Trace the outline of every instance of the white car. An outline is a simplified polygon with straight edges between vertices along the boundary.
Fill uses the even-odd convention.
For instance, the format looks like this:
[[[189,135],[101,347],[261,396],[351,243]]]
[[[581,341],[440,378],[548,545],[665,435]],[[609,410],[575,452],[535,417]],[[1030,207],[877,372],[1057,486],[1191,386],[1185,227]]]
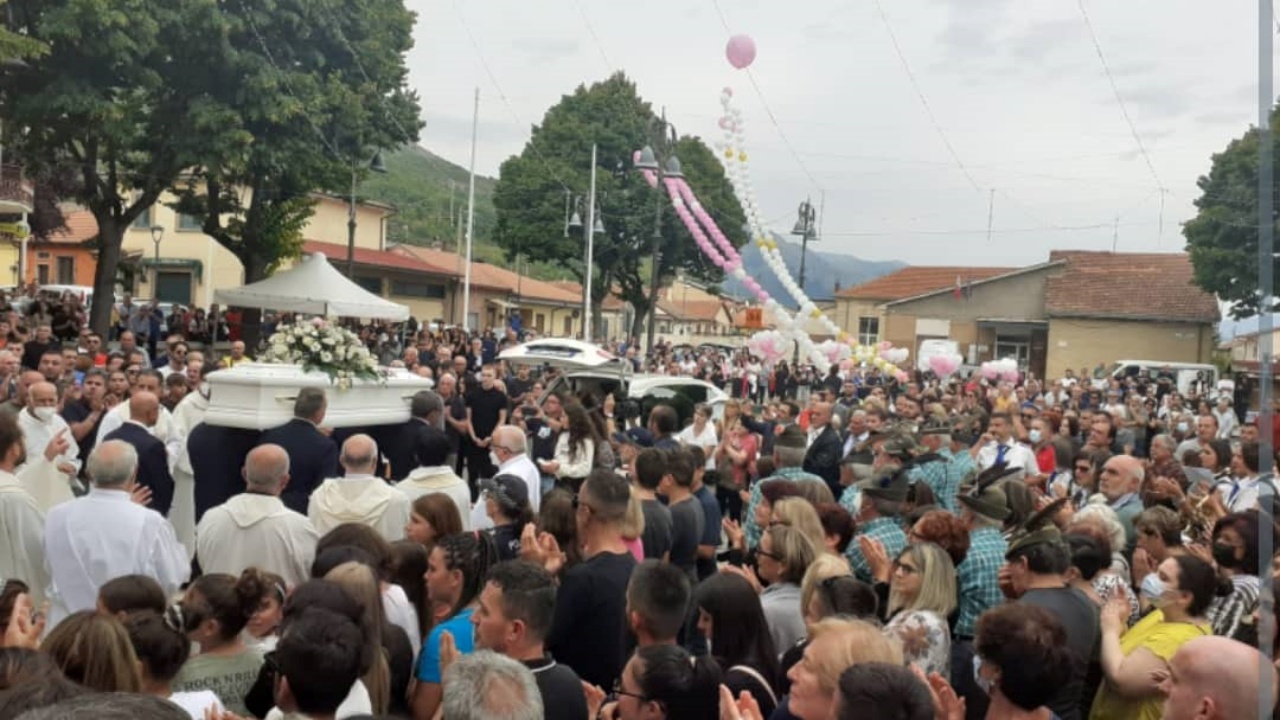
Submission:
[[[504,350],[498,355],[498,359],[511,365],[523,364],[556,367],[566,369],[594,368],[627,365],[626,361],[596,345],[579,340],[569,339],[546,338],[530,341]]]

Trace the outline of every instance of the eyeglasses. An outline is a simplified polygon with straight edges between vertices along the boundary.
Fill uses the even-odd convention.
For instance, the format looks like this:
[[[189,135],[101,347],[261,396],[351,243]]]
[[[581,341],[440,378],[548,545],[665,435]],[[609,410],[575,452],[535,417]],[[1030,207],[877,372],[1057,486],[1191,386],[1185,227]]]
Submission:
[[[651,698],[642,694],[629,692],[623,689],[621,683],[621,679],[616,679],[612,687],[611,694],[616,697],[624,696],[631,697],[642,702],[649,702]]]
[[[766,557],[771,559],[775,561],[781,562],[783,558],[779,555],[771,552],[768,552],[757,548],[756,552],[757,556],[762,557]]]
[[[894,560],[893,567],[894,571],[901,571],[906,575],[916,574],[919,572],[918,568],[904,563],[900,561]]]

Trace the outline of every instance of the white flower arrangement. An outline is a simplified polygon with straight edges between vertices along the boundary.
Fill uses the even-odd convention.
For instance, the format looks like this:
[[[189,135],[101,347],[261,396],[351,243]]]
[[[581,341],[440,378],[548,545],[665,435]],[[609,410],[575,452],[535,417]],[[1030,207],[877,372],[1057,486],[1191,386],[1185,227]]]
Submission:
[[[317,317],[307,320],[299,319],[293,325],[280,325],[268,341],[267,350],[259,360],[267,363],[300,365],[305,371],[319,371],[328,374],[331,380],[349,384],[352,379],[379,380],[385,377],[376,360],[356,334],[338,325],[334,320]]]

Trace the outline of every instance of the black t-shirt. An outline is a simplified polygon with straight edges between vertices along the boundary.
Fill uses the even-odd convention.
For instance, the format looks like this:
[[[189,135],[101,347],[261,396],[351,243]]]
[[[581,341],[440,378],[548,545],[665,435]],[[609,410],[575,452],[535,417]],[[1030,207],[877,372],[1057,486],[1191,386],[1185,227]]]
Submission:
[[[21,358],[21,367],[33,370],[38,369],[40,359],[49,349],[58,349],[58,344],[53,341],[42,343],[32,339],[24,344],[23,354]]]
[[[643,500],[642,505],[645,527],[641,538],[646,559],[655,559],[662,560],[664,555],[671,551],[673,542],[673,523],[670,510],[657,500]]]
[[[699,545],[707,545],[718,548],[720,541],[721,519],[721,510],[712,490],[704,485],[693,494],[703,513],[703,530]],[[700,558],[696,560],[698,581],[700,581],[712,575],[717,571],[715,558]]]
[[[1063,720],[1081,720],[1081,701],[1092,699],[1082,697],[1088,663],[1097,657],[1099,648],[1099,610],[1089,598],[1080,591],[1071,587],[1029,590],[1020,598],[1020,602],[1044,608],[1062,623],[1066,631],[1068,646],[1074,653],[1071,679],[1060,686],[1047,706]]]
[[[611,688],[625,666],[624,647],[626,624],[626,588],[636,561],[630,553],[600,553],[585,561],[571,567],[566,572],[557,593],[552,631],[547,643],[548,650],[555,659],[573,669],[582,680],[603,688]]]
[[[672,521],[672,540],[670,563],[685,571],[693,585],[697,583],[696,562],[698,545],[701,539],[705,523],[701,506],[696,497],[690,496],[685,500],[672,504],[668,508]]]
[[[523,395],[527,393],[532,386],[532,380],[522,380],[517,376],[513,376],[505,379],[505,385],[507,390],[507,394],[511,401],[513,403]]]
[[[549,658],[536,661],[528,661],[524,663],[533,673],[543,701],[543,717],[547,720],[588,720],[588,713],[585,695],[580,678],[572,669]]]
[[[550,427],[546,421],[540,418],[531,417],[525,420],[525,425],[529,435],[532,448],[531,457],[534,461],[541,460],[551,460],[554,456],[559,434]]]
[[[523,528],[519,528],[514,524],[508,524],[492,528],[491,532],[499,560],[502,561],[518,559],[520,551],[520,534]]]
[[[92,413],[91,408],[83,401],[76,401],[65,406],[61,413],[64,420],[69,424],[75,424],[85,421]],[[105,413],[100,415],[84,440],[79,442],[80,450],[79,457],[83,464],[92,449],[92,438],[96,437]]]
[[[500,413],[508,408],[507,397],[494,386],[487,390],[479,386],[467,395],[466,404],[471,411],[472,421],[472,431],[477,438],[482,439],[488,438],[499,423]]]

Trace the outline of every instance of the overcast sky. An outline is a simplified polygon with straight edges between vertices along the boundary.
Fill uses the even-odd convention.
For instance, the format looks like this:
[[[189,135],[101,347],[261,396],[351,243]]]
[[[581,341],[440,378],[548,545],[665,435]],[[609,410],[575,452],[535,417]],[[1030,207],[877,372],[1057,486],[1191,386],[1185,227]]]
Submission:
[[[763,210],[780,232],[790,230],[798,201],[826,190],[823,248],[873,259],[898,259],[914,264],[1015,265],[1044,261],[1050,249],[1110,249],[1116,232],[1120,251],[1178,251],[1184,246],[1179,224],[1194,215],[1195,180],[1208,170],[1212,156],[1257,119],[1257,4],[1192,0],[1085,0],[1085,7],[1147,157],[1138,150],[1076,0],[881,0],[888,22],[882,20],[874,0],[718,0],[732,32],[752,35],[759,50],[752,70],[761,93],[723,58],[727,32],[712,0],[407,0],[419,14],[409,80],[421,95],[427,123],[421,144],[464,167],[468,163],[473,88],[482,91],[478,170],[493,175],[506,157],[521,152],[531,126],[564,94],[621,68],[636,82],[643,97],[666,110],[681,133],[717,138],[718,94],[724,85],[734,87],[745,116],[754,177]],[[942,133],[935,127],[890,39],[890,27]],[[988,201],[994,188],[994,235],[987,241]]]

